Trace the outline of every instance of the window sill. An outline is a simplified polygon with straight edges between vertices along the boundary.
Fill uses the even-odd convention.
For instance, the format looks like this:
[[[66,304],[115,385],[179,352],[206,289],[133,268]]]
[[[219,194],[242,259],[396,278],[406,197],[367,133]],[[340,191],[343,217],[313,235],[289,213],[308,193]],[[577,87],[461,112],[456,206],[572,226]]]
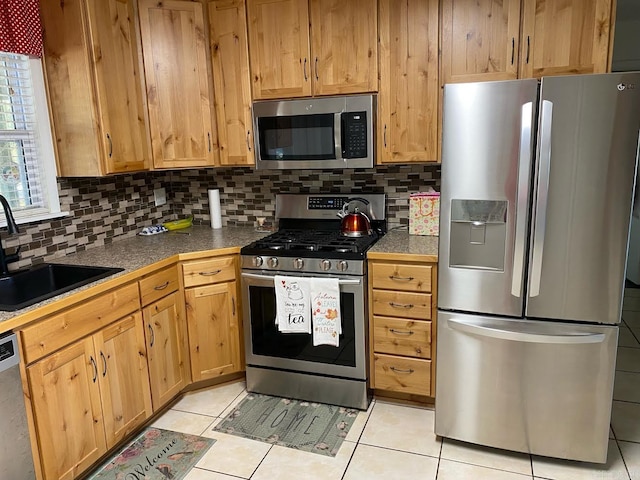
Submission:
[[[33,223],[69,216],[70,212],[66,212],[62,211],[64,212],[46,213],[21,218],[14,215],[15,217],[16,224],[20,225],[24,224]],[[6,227],[7,224],[5,218],[4,220],[4,215],[0,215],[2,218],[0,221],[0,227]]]

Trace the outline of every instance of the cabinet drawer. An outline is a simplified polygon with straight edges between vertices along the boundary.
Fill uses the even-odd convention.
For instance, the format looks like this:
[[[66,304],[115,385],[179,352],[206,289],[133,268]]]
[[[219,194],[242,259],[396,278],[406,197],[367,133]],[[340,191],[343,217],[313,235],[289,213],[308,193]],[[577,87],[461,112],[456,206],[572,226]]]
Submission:
[[[371,264],[372,272],[372,287],[378,289],[382,289],[406,291],[413,291],[426,293],[431,292],[432,286],[432,267],[428,265],[410,265],[387,263],[380,263],[374,262]]]
[[[236,276],[235,261],[236,256],[225,256],[187,262],[183,263],[184,286],[189,287],[215,283],[235,280]]]
[[[431,322],[405,319],[399,319],[374,316],[374,351],[384,353],[422,358],[428,359],[431,358]]]
[[[430,382],[431,360],[413,359],[380,354],[374,354],[375,378],[375,388],[380,389],[422,395],[430,395]]]
[[[23,329],[20,333],[23,344],[26,362],[30,363],[57,350],[62,347],[99,329],[139,309],[140,303],[137,283],[132,283],[107,293],[99,295],[63,312]]]
[[[372,290],[373,314],[377,315],[408,318],[413,318],[421,320],[431,319],[431,294],[417,293],[400,292],[384,290]]]
[[[142,306],[145,306],[163,297],[168,294],[178,290],[179,286],[179,277],[178,270],[176,265],[151,274],[139,281],[140,294]]]

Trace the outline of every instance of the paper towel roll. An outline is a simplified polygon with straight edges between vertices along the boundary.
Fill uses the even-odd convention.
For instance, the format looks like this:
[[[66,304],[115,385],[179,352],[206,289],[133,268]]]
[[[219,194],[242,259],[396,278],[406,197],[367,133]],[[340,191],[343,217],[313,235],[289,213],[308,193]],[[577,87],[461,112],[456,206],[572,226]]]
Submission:
[[[218,189],[209,189],[208,192],[211,223],[211,228],[218,229],[222,227],[221,211],[220,200],[220,194]]]

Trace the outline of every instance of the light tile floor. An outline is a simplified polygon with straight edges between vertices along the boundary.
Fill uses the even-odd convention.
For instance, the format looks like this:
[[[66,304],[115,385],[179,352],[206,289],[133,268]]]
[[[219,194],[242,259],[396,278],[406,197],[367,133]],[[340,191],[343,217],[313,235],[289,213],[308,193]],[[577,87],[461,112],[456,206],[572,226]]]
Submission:
[[[435,437],[433,430],[434,413],[431,409],[404,405],[378,399],[373,401],[368,411],[360,413],[336,457],[308,453],[216,432],[212,428],[247,394],[242,382],[189,393],[153,424],[158,427],[215,438],[216,442],[184,480],[233,480],[238,478],[256,480],[468,480],[514,480],[537,479],[568,480],[640,480],[640,290],[628,289],[626,294],[615,384],[608,458],[606,465],[564,461],[470,445]]]

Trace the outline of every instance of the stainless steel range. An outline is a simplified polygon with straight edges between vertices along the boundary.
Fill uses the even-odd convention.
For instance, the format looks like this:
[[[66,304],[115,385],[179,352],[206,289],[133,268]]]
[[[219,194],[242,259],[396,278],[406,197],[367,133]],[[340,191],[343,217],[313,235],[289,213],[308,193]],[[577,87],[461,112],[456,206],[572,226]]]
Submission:
[[[366,251],[386,232],[385,194],[317,194],[313,195],[277,195],[276,200],[276,217],[278,231],[267,237],[242,248],[242,285],[247,387],[248,391],[296,398],[363,409],[367,408],[369,401],[367,347]],[[275,275],[301,277],[330,277],[338,279],[340,293],[341,331],[338,347],[326,345],[313,346],[312,335],[304,333],[281,333],[276,326],[276,297],[274,279]],[[357,237],[348,237],[341,234],[341,219],[337,216],[344,204],[356,197],[361,200],[362,210],[370,217],[373,234]]]

